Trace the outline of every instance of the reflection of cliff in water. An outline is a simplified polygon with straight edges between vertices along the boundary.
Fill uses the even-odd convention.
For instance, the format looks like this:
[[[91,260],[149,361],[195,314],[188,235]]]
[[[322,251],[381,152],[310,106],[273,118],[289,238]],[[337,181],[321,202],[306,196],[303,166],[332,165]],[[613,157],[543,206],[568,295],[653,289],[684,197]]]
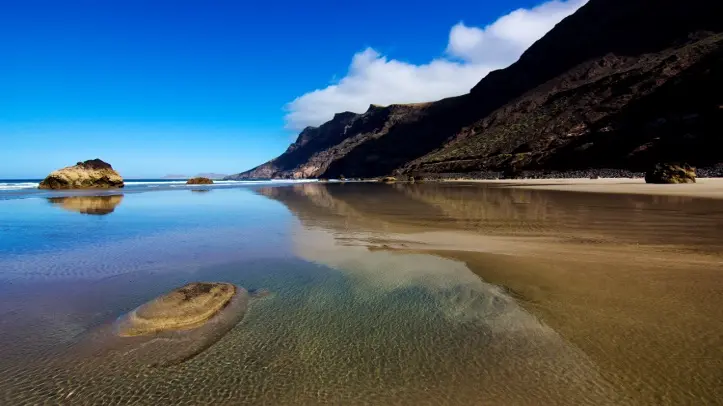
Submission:
[[[97,215],[106,215],[112,213],[121,202],[124,195],[108,195],[106,196],[80,196],[58,197],[51,197],[47,199],[51,204],[56,205],[66,210],[77,212],[84,214]]]
[[[565,192],[512,188],[503,185],[426,183],[422,184],[308,184],[260,190],[262,194],[285,204],[301,222],[301,229],[293,233],[296,253],[302,258],[334,268],[355,281],[355,301],[367,303],[373,299],[422,289],[429,298],[428,303],[455,324],[478,326],[487,340],[470,354],[483,354],[477,376],[507,378],[497,386],[517,387],[518,379],[530,383],[530,371],[541,377],[558,376],[557,384],[543,384],[561,394],[568,384],[593,396],[581,402],[578,391],[559,404],[600,404],[603,397],[613,404],[629,404],[615,397],[615,392],[639,401],[630,404],[657,404],[664,396],[673,396],[668,404],[683,404],[696,395],[705,403],[720,398],[711,388],[721,386],[704,377],[717,376],[716,363],[679,362],[683,359],[719,359],[719,291],[710,287],[720,286],[720,242],[723,238],[723,211],[718,200],[680,197]],[[511,403],[508,399],[490,404],[556,404],[544,395]],[[613,390],[580,387],[582,381],[601,384],[594,371],[601,371],[604,381],[613,383]],[[517,393],[531,394],[529,387]]]
[[[282,203],[288,207],[306,226],[336,229],[340,227],[344,229],[351,227],[364,231],[384,230],[390,232],[408,232],[421,231],[416,220],[421,217],[436,218],[442,214],[439,210],[425,203],[410,198],[389,185],[367,184],[318,184],[307,183],[284,187],[267,187],[256,190],[258,193]]]
[[[495,392],[492,403],[507,404],[517,397],[531,403],[530,391],[545,404],[579,404],[594,398],[596,404],[615,404],[616,392],[603,382],[595,366],[583,352],[569,343],[554,330],[522,307],[502,288],[485,282],[462,262],[417,252],[374,250],[348,242],[364,234],[414,232],[421,229],[412,216],[433,219],[443,216],[441,209],[412,198],[388,185],[318,185],[304,184],[291,187],[264,188],[260,193],[283,202],[302,223],[292,231],[294,252],[300,258],[332,268],[344,276],[354,303],[370,311],[376,319],[373,324],[379,335],[390,321],[398,327],[393,332],[401,335],[394,343],[401,347],[410,343],[417,350],[411,359],[405,359],[409,368],[426,363],[443,369],[450,363],[471,376],[469,389],[477,394]],[[438,358],[436,354],[448,350],[448,346],[465,348],[463,357]],[[317,307],[330,301],[326,293],[309,304]],[[418,318],[426,323],[424,330],[415,328]],[[413,302],[413,310],[404,308]],[[399,213],[406,210],[407,217]]]
[[[376,184],[303,184],[290,187],[264,188],[258,192],[283,203],[306,224],[336,228],[356,227],[369,232],[417,232],[447,230],[461,230],[488,235],[513,236],[548,236],[592,243],[604,242],[669,245],[692,245],[700,249],[717,249],[718,242],[723,236],[723,211],[716,200],[674,196],[658,196],[561,192],[500,187],[491,185],[427,183],[386,185]]]

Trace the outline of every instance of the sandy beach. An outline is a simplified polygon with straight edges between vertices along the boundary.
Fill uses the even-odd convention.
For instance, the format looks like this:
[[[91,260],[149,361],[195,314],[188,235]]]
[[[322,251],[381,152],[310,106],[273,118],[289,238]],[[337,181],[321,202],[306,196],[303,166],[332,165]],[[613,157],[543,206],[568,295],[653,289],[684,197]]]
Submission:
[[[463,263],[484,281],[502,287],[528,311],[590,357],[606,381],[623,392],[632,404],[684,404],[694,399],[702,405],[722,397],[720,381],[723,364],[720,296],[723,283],[719,202],[709,197],[722,197],[723,181],[716,179],[703,179],[696,185],[647,185],[636,179],[567,180],[483,181],[384,185],[373,194],[365,192],[367,185],[309,185],[264,192],[283,202],[296,213],[308,229],[332,229],[337,246],[365,246],[372,252],[434,255]],[[315,236],[306,232],[300,240],[305,254],[318,261],[338,261],[330,247],[322,251],[308,249]]]
[[[463,182],[481,183],[508,187],[543,190],[601,193],[629,194],[696,197],[723,199],[723,178],[698,178],[696,184],[668,184],[664,185],[654,184],[647,184],[643,178],[606,178],[594,179],[573,178],[569,179],[531,179],[509,180],[449,180],[444,182],[458,183]]]
[[[138,404],[479,404],[529,405],[716,404],[722,399],[723,317],[723,213],[720,200],[687,195],[614,194],[538,189],[565,186],[615,186],[630,191],[645,185],[582,180],[521,182],[313,183],[211,189],[207,194],[180,189],[129,193],[106,207],[96,195],[66,199],[19,199],[5,201],[0,221],[15,231],[1,248],[0,265],[8,282],[0,287],[0,387],[7,404],[79,403]],[[86,345],[96,329],[166,292],[193,281],[222,281],[249,289],[267,289],[273,295],[250,306],[244,320],[211,346],[182,365],[137,371],[148,360],[131,357],[78,357],[99,347]],[[678,189],[706,190],[707,180],[695,185],[672,185]],[[51,235],[57,245],[49,250],[41,243]]]

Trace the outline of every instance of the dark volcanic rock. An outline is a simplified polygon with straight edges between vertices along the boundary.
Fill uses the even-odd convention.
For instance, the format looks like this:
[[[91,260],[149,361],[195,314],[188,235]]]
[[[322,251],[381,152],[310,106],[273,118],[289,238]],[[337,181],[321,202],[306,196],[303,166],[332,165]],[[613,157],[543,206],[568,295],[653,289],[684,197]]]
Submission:
[[[77,162],[75,166],[90,170],[112,169],[111,165],[97,158],[91,160],[87,160],[83,162]]]
[[[654,168],[648,171],[645,176],[646,183],[665,184],[696,183],[696,173],[695,168],[685,164],[657,164]]]
[[[318,127],[308,127],[301,132],[296,141],[281,156],[249,171],[230,176],[225,179],[319,178],[339,179],[342,175],[348,178],[371,177],[387,174],[415,157],[427,152],[440,143],[427,140],[422,136],[433,130],[432,128],[419,128],[420,141],[402,148],[392,148],[385,140],[400,127],[412,130],[408,125],[416,126],[421,117],[430,114],[427,103],[404,105],[392,105],[384,107],[373,105],[363,114],[347,113],[336,114],[332,120]],[[353,166],[347,166],[345,162],[353,162]],[[348,157],[359,157],[349,160],[343,160]]]
[[[213,180],[205,177],[193,177],[195,178],[188,179],[186,183],[187,184],[191,185],[200,184],[214,184]]]
[[[363,114],[343,113],[318,128],[307,128],[284,154],[266,164],[231,178],[337,178],[341,173],[349,177],[376,177],[393,174],[502,172],[506,173],[589,171],[597,169],[644,171],[658,162],[684,161],[700,167],[713,167],[723,160],[723,60],[723,2],[708,0],[675,1],[629,0],[592,0],[534,44],[510,67],[490,73],[466,95],[430,103],[412,105],[372,106]]]
[[[94,159],[83,162],[78,162],[75,166],[67,167],[57,170],[48,175],[39,185],[39,189],[68,189],[91,188],[121,188],[125,186],[122,177],[107,163],[99,159]]]

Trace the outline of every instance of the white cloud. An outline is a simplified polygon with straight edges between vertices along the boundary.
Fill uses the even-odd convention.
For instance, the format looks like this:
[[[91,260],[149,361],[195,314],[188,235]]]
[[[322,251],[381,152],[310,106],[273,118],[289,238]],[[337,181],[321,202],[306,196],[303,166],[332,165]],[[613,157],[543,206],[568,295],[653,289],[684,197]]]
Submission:
[[[354,55],[348,74],[336,84],[303,95],[286,106],[289,112],[286,116],[287,128],[300,129],[308,125],[318,125],[332,118],[335,113],[345,111],[364,112],[370,104],[386,105],[396,103],[408,103],[428,101],[465,93],[490,70],[486,66],[457,63],[442,59],[437,59],[425,65],[416,65],[389,59],[370,48]]]
[[[452,56],[459,58],[468,63],[477,64],[481,63],[495,65],[499,67],[506,66],[513,62],[532,44],[547,33],[554,25],[586,3],[588,0],[577,0],[559,1],[555,0],[540,5],[531,9],[518,9],[500,18],[492,24],[482,29],[475,27],[468,27],[460,22],[451,29],[447,51]]]
[[[318,125],[332,118],[335,113],[344,111],[363,112],[371,104],[409,103],[431,101],[466,93],[490,71],[504,67],[515,61],[529,46],[546,33],[561,20],[585,4],[588,0],[552,0],[531,9],[518,9],[502,17],[484,28],[470,27],[461,22],[455,25],[450,31],[446,57],[437,58],[426,64],[415,65],[388,58],[369,48],[354,55],[346,76],[333,85],[304,94],[287,105],[286,125],[290,129],[298,130],[310,125]]]

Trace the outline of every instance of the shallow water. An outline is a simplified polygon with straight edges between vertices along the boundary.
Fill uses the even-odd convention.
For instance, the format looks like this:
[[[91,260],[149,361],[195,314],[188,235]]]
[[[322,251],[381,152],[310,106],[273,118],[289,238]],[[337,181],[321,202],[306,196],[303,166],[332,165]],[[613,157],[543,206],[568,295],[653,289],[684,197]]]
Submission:
[[[191,190],[234,188],[249,185],[253,186],[262,185],[279,185],[299,183],[311,183],[315,180],[290,180],[282,179],[278,180],[250,181],[214,180],[213,185],[188,185],[186,180],[156,179],[126,179],[122,191],[128,193],[147,191],[174,190],[180,189]],[[113,195],[119,194],[119,190],[55,190],[39,189],[38,186],[42,179],[0,179],[0,200],[34,197],[49,197],[71,195],[92,195],[96,194]]]
[[[26,198],[0,201],[0,404],[448,404],[649,404],[714,403],[719,400],[723,329],[711,321],[721,315],[720,249],[723,215],[718,201],[524,191],[471,185],[302,184],[293,186],[218,188],[202,194],[184,190],[127,193],[120,199],[70,199]],[[250,289],[268,288],[273,295],[251,303],[244,320],[210,348],[182,364],[161,368],[145,368],[130,358],[107,356],[80,358],[74,350],[90,332],[162,293],[196,280],[232,282]],[[647,282],[672,297],[649,306],[668,313],[673,307],[706,328],[681,335],[682,321],[653,330],[642,319],[662,316],[644,313],[651,292],[637,286],[630,272],[642,272]],[[674,351],[682,372],[666,371],[676,379],[662,379],[655,367],[662,362],[610,332],[616,328],[634,345],[650,330],[663,342],[669,337],[675,347],[648,342],[655,352]],[[554,290],[559,286],[582,288],[586,284],[555,273],[574,265],[619,305],[614,291],[639,300],[639,309],[615,308],[587,291]],[[613,275],[597,270],[600,264],[626,269],[618,286]],[[670,276],[694,266],[688,277],[696,283],[680,284]],[[635,353],[643,369],[612,360]],[[594,260],[579,268],[581,246]],[[612,341],[624,354],[603,355]],[[666,272],[650,273],[657,260],[664,262]],[[626,320],[627,329],[603,320]],[[540,270],[545,271],[550,287],[540,282]],[[695,365],[685,357],[699,357]],[[580,294],[589,299],[580,306]]]

